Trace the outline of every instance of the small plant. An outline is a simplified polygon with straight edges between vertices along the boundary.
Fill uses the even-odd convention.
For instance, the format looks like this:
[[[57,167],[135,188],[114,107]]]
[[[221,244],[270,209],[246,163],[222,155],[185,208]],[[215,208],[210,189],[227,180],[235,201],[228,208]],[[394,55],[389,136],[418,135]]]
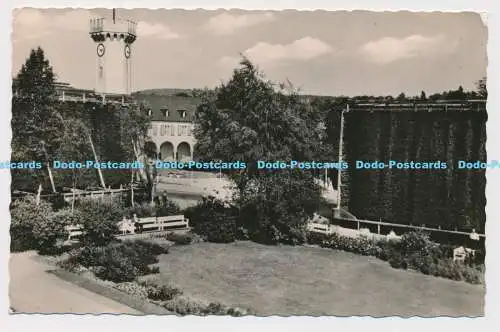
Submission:
[[[120,283],[115,285],[115,288],[128,294],[137,297],[141,299],[147,299],[148,297],[148,289],[145,287],[135,282],[123,282],[125,283]]]
[[[182,295],[184,293],[179,289],[169,285],[159,285],[153,282],[149,281],[143,281],[138,283],[146,289],[147,289],[147,297],[152,300],[159,301],[169,301],[178,296]]]

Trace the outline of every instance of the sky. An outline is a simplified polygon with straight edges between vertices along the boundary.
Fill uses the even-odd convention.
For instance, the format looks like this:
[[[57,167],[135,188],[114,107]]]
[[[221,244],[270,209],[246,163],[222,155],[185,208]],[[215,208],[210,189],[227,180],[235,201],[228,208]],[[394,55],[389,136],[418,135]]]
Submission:
[[[455,89],[460,85],[466,90],[474,89],[476,81],[487,75],[487,27],[478,13],[331,11],[303,11],[183,10],[117,9],[117,17],[138,21],[137,39],[133,45],[133,90],[160,88],[210,88],[229,80],[243,54],[258,66],[268,79],[275,81],[289,80],[304,93],[323,95],[396,95],[402,92],[408,95],[419,95],[423,89],[427,94]],[[111,9],[42,9],[24,8],[13,11],[13,76],[17,73],[33,48],[42,46],[59,80],[80,88],[95,89],[96,65],[96,45],[89,36],[89,18],[112,17]]]

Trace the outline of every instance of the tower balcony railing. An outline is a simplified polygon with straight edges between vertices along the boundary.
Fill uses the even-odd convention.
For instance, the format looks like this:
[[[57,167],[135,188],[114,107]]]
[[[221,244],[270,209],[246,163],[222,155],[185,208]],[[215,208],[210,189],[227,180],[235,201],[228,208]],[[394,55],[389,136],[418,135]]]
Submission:
[[[137,23],[133,21],[129,20],[117,19],[113,20],[102,18],[93,18],[95,19],[90,19],[89,23],[90,27],[89,28],[90,34],[120,33],[125,33],[130,34],[136,36],[137,27]]]

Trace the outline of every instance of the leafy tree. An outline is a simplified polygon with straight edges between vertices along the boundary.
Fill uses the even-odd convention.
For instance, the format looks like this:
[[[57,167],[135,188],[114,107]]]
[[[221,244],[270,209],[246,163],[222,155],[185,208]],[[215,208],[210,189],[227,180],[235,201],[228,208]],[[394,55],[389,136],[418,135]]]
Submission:
[[[481,78],[476,84],[476,87],[478,91],[479,96],[482,98],[487,99],[488,94],[487,90],[486,81],[486,77]]]
[[[404,93],[400,93],[396,99],[399,101],[403,101],[406,100],[406,95]]]
[[[282,161],[296,160],[301,161],[314,160],[322,155],[322,149],[318,143],[326,133],[320,123],[323,119],[313,109],[310,103],[300,97],[289,81],[285,84],[274,84],[266,79],[248,59],[243,58],[238,69],[234,70],[233,75],[229,82],[204,95],[203,102],[198,111],[194,133],[198,140],[196,150],[201,159],[209,160],[242,161],[248,165],[246,169],[229,174],[238,187],[239,198],[238,202],[242,211],[265,211],[253,218],[254,226],[262,222],[269,223],[283,231],[282,222],[289,230],[306,222],[306,215],[312,214],[311,203],[317,204],[319,198],[319,191],[306,171],[299,172],[300,176],[281,171],[274,173],[257,169],[257,160]],[[295,208],[288,209],[288,216],[281,215],[279,219],[272,218],[271,214],[274,208],[278,209],[284,205]],[[306,196],[300,197],[300,188],[311,188]],[[261,198],[275,196],[272,201]]]
[[[420,98],[420,100],[425,100],[427,99],[425,91],[421,91]]]
[[[132,108],[120,113],[121,133],[122,145],[131,160],[138,160],[144,164],[144,168],[139,170],[141,178],[146,188],[147,195],[149,201],[154,195],[154,187],[155,178],[157,175],[156,170],[148,163],[153,157],[148,149],[147,142],[147,134],[150,124],[150,119],[147,113],[148,109],[148,105],[141,104],[136,108]]]
[[[32,50],[29,57],[14,80],[13,88],[15,93],[20,97],[13,102],[12,117],[13,145],[17,150],[13,155],[17,158],[48,161],[53,153],[61,143],[61,138],[60,134],[63,120],[59,113],[54,108],[52,99],[55,93],[54,82],[55,76],[49,62],[45,57],[43,50],[39,48],[36,50]]]
[[[56,160],[65,161],[76,161],[91,160],[93,159],[92,152],[88,137],[90,131],[87,125],[81,120],[77,118],[71,118],[64,120],[64,129],[62,135],[63,142],[55,153]],[[95,170],[90,169],[72,169],[70,170],[58,170],[54,172],[55,181],[59,186],[63,186],[75,188],[80,188],[82,183],[84,187],[89,186],[96,178]]]

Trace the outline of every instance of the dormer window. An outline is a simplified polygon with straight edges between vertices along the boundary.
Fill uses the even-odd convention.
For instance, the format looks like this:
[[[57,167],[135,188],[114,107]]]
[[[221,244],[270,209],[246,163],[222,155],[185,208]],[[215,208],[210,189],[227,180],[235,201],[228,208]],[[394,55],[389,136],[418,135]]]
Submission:
[[[166,108],[162,108],[161,110],[164,117],[168,117],[169,115],[169,110]]]
[[[179,111],[181,118],[184,118],[182,119],[186,118],[187,114],[187,111],[185,110],[179,110]]]
[[[147,115],[150,116],[152,115],[152,110],[150,109],[147,110]]]

